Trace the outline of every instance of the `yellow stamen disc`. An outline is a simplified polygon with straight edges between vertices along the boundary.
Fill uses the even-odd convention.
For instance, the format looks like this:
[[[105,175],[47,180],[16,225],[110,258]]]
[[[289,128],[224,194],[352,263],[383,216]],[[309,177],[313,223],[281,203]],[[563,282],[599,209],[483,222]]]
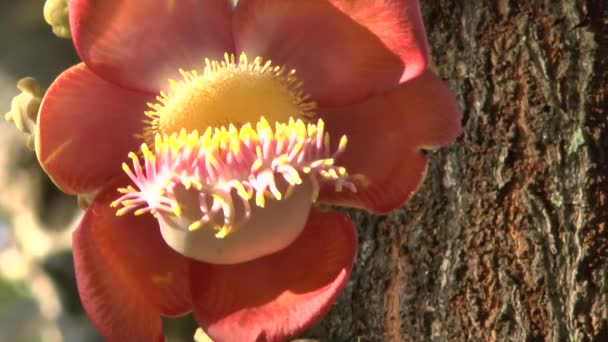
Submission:
[[[184,79],[170,82],[170,89],[157,97],[157,103],[149,104],[150,110],[146,112],[150,124],[144,131],[145,140],[151,144],[156,133],[167,134],[177,133],[184,129],[189,132],[196,130],[203,132],[209,127],[220,127],[232,124],[238,128],[248,122],[257,122],[262,115],[270,122],[282,122],[291,116],[302,119],[312,117],[315,105],[301,89],[301,84],[295,76],[295,71],[289,71],[282,67],[273,66],[270,61],[263,62],[259,56],[250,62],[244,52],[237,61],[234,55],[225,54],[225,58],[222,62],[206,60],[204,70],[201,75],[196,71],[179,71]],[[236,134],[236,129],[231,129],[226,135]]]

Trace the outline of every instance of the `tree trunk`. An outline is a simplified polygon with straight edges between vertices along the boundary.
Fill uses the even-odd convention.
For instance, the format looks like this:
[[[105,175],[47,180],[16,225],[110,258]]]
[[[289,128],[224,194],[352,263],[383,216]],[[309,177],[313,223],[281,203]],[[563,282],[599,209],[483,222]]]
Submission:
[[[608,138],[606,104],[608,73],[606,48],[608,41],[608,4],[605,0],[485,1],[438,0],[421,2],[436,71],[450,84],[462,107],[464,133],[454,146],[432,154],[427,177],[420,191],[405,208],[385,217],[350,211],[358,226],[360,247],[352,278],[330,315],[305,336],[329,341],[608,341],[608,272],[605,264],[608,254]]]

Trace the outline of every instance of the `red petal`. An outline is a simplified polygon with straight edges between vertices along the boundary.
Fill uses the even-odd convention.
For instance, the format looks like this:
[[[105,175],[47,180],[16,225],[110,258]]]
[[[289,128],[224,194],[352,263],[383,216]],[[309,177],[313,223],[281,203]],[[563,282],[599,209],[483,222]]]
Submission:
[[[179,75],[178,68],[190,70],[203,65],[205,57],[216,59],[222,57],[224,53],[232,51],[231,14],[232,8],[227,0],[171,0],[161,1],[139,0],[71,0],[69,4],[70,22],[74,43],[81,58],[88,66],[101,76],[125,86],[155,92],[168,85],[168,79]]]
[[[202,263],[193,263],[191,270],[195,317],[214,341],[282,341],[303,331],[321,319],[328,311],[345,284],[351,271],[356,249],[356,239],[354,227],[349,219],[343,213],[313,211],[301,236],[291,245],[282,251],[247,263],[232,265],[214,265]]]
[[[191,307],[188,283],[188,261],[172,250],[165,244],[160,235],[158,225],[151,215],[138,217],[128,214],[122,217],[116,217],[115,210],[108,205],[117,197],[116,187],[108,187],[89,207],[73,236],[73,246],[77,283],[82,303],[91,320],[103,336],[110,341],[163,341],[161,315],[177,315],[186,313]]]
[[[343,134],[348,137],[348,143],[345,153],[338,159],[337,164],[345,166],[350,174],[364,174],[370,183],[367,187],[359,186],[357,194],[346,190],[339,193],[334,191],[333,185],[325,185],[322,190],[320,200],[332,204],[363,208],[374,212],[385,213],[400,207],[415,193],[425,174],[427,158],[418,151],[422,149],[432,149],[452,143],[461,131],[460,116],[456,101],[447,86],[433,74],[428,71],[385,95],[371,98],[359,104],[338,108],[324,108],[320,110],[335,144]]]
[[[240,0],[235,11],[235,42],[237,50],[272,60],[274,64],[297,69],[298,77],[304,83],[304,90],[320,103],[327,105],[345,104],[394,87],[400,80],[404,66],[399,57],[385,46],[373,33],[350,18],[325,0]]]
[[[93,192],[114,176],[122,172],[120,165],[130,151],[137,149],[142,140],[133,137],[136,132],[141,132],[146,104],[154,96],[120,88],[99,78],[83,64],[79,64],[62,73],[51,86],[44,98],[39,112],[36,142],[37,155],[42,166],[58,186],[64,191],[71,194]]]
[[[333,4],[376,35],[389,49],[399,55],[405,64],[405,69],[400,81],[404,82],[419,75],[426,69],[428,58],[428,44],[419,6],[419,1],[415,0],[329,0]]]

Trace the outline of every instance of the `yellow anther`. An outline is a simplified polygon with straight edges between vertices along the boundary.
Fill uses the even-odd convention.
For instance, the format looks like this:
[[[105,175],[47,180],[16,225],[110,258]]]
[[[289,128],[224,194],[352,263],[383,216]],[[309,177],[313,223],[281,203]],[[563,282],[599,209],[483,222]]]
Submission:
[[[290,185],[300,185],[302,182],[302,180],[297,172],[297,171],[294,172],[287,175],[286,179]]]
[[[195,221],[188,226],[188,230],[190,231],[194,231],[200,228],[202,225],[201,221]]]
[[[339,178],[338,174],[337,174],[335,169],[330,169],[328,172],[330,176],[334,179],[338,179]]]
[[[133,192],[137,192],[137,190],[132,186],[130,185],[125,188],[118,188],[117,191],[122,194],[132,193]]]
[[[319,119],[317,123],[317,130],[315,131],[320,132],[324,132],[325,128],[324,125],[324,121],[321,119]]]
[[[343,150],[345,149],[348,142],[347,136],[345,135],[343,135],[340,140],[338,150],[342,151]]]
[[[156,157],[149,149],[147,145],[146,143],[142,144],[141,149],[143,156],[146,160],[149,160],[153,162],[156,158]]]
[[[216,238],[220,238],[221,239],[226,237],[232,231],[231,226],[227,226],[225,225],[224,227],[223,225],[215,235]]]
[[[134,152],[130,152],[128,155],[129,158],[132,159],[133,162],[137,162],[138,160],[138,156]]]
[[[259,146],[260,145],[256,146],[256,155],[258,160],[264,159],[263,158],[263,156],[261,147]]]
[[[247,200],[251,199],[252,195],[251,193],[247,191],[241,182],[234,180],[236,181],[230,183],[231,186],[235,189],[236,189],[238,195],[242,198],[246,200]]]
[[[279,165],[283,165],[288,163],[289,162],[287,154],[284,154],[275,159],[278,164]]]
[[[256,171],[260,169],[263,163],[261,159],[256,159],[252,165],[252,171]]]
[[[308,132],[308,136],[310,136],[311,137],[316,135],[318,130],[317,131],[317,126],[312,124],[308,124],[307,130]]]
[[[172,209],[173,209],[173,213],[176,217],[180,217],[182,214],[182,210],[180,206],[176,204],[177,205],[174,205]]]
[[[215,167],[218,167],[219,163],[215,156],[213,154],[209,153],[206,155],[208,163]]]
[[[303,142],[299,141],[293,148],[291,152],[290,151],[290,156],[292,155],[296,155],[301,152],[304,145]]]
[[[257,125],[257,130],[259,134],[268,134],[270,130],[270,127],[268,122],[265,117],[262,116],[258,122]]]
[[[259,207],[264,208],[265,206],[265,197],[263,192],[259,191],[257,192],[256,193],[256,205]]]
[[[296,135],[298,139],[299,140],[303,140],[306,138],[307,134],[307,130],[305,124],[300,120],[298,120],[295,125]],[[322,120],[319,120],[319,122],[322,122]]]
[[[325,170],[320,170],[320,172],[319,172],[322,177],[329,180],[333,180],[337,179],[337,175],[335,176],[334,177],[335,172],[335,170],[333,174],[330,171],[334,171],[332,169],[329,171]]]
[[[130,166],[129,168],[128,164],[123,162],[122,164],[122,168],[124,172],[128,174],[131,173]]]
[[[136,216],[140,216],[146,212],[145,208],[141,208],[136,210],[135,209],[134,215]]]
[[[128,207],[124,207],[122,208],[118,210],[117,209],[116,216],[122,216],[129,212],[131,209]]]

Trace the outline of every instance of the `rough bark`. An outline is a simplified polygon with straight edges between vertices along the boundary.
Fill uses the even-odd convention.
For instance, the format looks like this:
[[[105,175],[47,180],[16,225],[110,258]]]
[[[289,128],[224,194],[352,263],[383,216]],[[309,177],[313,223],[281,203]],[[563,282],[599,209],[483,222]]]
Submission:
[[[608,137],[606,109],[607,82],[608,4],[605,0],[483,1],[438,0],[421,2],[436,71],[450,84],[462,107],[464,134],[454,146],[432,154],[427,179],[415,198],[403,209],[385,217],[350,212],[358,224],[360,247],[353,278],[330,315],[305,336],[329,341],[608,341],[608,274],[605,261],[608,254]]]

